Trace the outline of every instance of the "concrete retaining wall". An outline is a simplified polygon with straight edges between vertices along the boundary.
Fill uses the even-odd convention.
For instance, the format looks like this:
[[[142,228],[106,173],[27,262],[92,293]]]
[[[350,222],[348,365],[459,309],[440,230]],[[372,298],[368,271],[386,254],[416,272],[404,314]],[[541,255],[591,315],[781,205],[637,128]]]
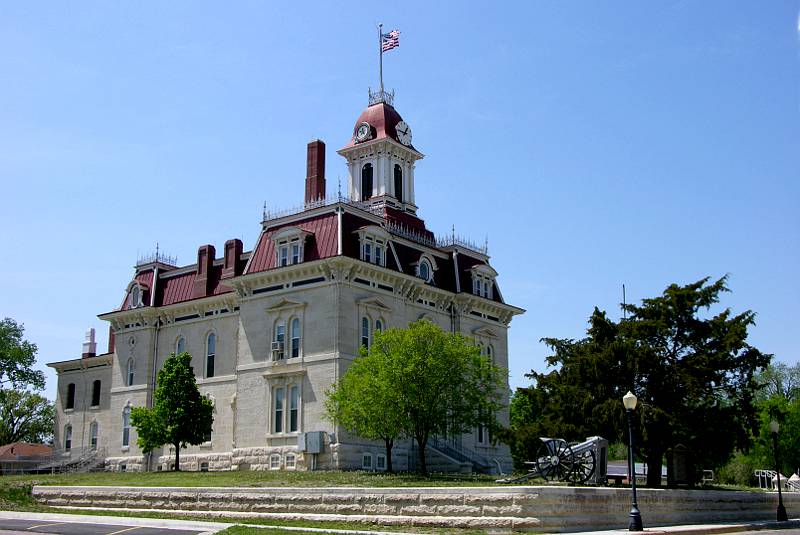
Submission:
[[[557,487],[359,488],[187,488],[36,486],[32,495],[41,503],[56,507],[146,510],[165,510],[209,517],[229,516],[242,518],[255,517],[283,519],[344,520],[400,525],[576,531],[590,529],[618,529],[627,527],[631,493],[629,489]],[[774,520],[777,498],[775,493],[641,489],[638,494],[640,508],[645,526],[764,520]],[[800,512],[800,496],[784,494],[784,500],[789,513]]]

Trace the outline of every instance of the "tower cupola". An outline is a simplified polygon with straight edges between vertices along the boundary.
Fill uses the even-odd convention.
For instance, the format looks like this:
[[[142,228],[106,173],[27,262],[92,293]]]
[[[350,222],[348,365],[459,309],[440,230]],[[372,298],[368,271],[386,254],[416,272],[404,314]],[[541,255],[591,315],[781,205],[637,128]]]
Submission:
[[[337,152],[347,160],[349,173],[349,198],[372,205],[388,206],[416,216],[416,208],[414,190],[414,171],[416,161],[425,157],[413,146],[411,129],[386,98],[371,98],[369,106],[360,114],[354,126],[352,136],[348,143]]]

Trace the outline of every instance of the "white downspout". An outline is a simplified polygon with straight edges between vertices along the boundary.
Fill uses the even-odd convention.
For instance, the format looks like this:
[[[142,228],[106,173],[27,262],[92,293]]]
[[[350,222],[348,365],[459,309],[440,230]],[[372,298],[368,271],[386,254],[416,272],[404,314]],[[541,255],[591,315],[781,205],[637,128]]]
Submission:
[[[337,255],[341,256],[343,253],[343,210],[340,204],[337,208]]]

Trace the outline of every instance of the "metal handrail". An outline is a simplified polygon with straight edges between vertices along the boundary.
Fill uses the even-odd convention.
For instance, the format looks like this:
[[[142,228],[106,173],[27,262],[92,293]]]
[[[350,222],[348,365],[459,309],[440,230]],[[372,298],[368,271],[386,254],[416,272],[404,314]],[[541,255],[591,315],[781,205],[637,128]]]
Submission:
[[[460,445],[453,444],[437,437],[431,437],[428,444],[433,448],[461,462],[471,462],[476,468],[485,469],[489,468],[491,465],[489,460],[476,452]]]

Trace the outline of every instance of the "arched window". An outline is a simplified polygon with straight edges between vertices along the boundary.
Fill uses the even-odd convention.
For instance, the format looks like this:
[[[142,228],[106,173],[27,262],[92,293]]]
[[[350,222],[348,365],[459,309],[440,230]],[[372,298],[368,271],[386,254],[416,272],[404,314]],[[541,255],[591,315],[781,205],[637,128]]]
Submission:
[[[93,381],[92,395],[91,406],[96,407],[100,405],[101,383],[100,379]]]
[[[423,259],[419,262],[418,269],[419,277],[425,281],[425,282],[429,282],[431,278],[431,266],[427,259]]]
[[[494,356],[493,347],[489,344],[486,348],[486,354],[492,364],[494,364]]]
[[[375,323],[375,332],[382,332],[384,327],[382,326],[384,325],[382,320],[381,319],[377,319]]]
[[[485,446],[488,442],[488,432],[487,428],[481,425],[477,429],[477,443]]]
[[[293,384],[289,389],[289,432],[295,432],[299,431],[299,404],[300,400],[299,395],[299,386]]]
[[[132,288],[130,294],[130,301],[129,308],[137,308],[142,305],[141,296],[141,291],[139,285],[135,284]]]
[[[175,350],[176,355],[178,355],[184,352],[185,352],[185,338],[182,336],[178,338],[176,345],[176,352]]]
[[[207,338],[206,370],[206,377],[209,378],[214,377],[215,370],[214,365],[216,350],[216,336],[214,333],[210,333]]]
[[[361,345],[367,349],[369,349],[370,337],[370,322],[367,317],[363,317],[361,324]]]
[[[296,455],[292,453],[287,453],[285,457],[285,468],[288,470],[295,470],[296,468]]]
[[[284,405],[285,387],[277,387],[274,391],[274,433],[282,433],[284,429]]]
[[[135,367],[134,360],[132,357],[127,360],[127,373],[126,380],[127,378],[126,385],[131,387],[134,383],[134,378]]]
[[[285,324],[281,321],[275,325],[274,340],[272,346],[273,360],[283,360],[285,357],[285,337],[286,329]]]
[[[71,451],[72,441],[72,426],[69,424],[67,424],[64,429],[64,451]]]
[[[90,427],[90,431],[91,449],[96,451],[98,444],[98,423],[93,421]]]
[[[129,406],[127,406],[123,409],[122,418],[122,447],[129,447],[130,443],[130,414],[131,410]]]
[[[361,200],[365,201],[372,197],[373,187],[373,167],[371,163],[367,163],[362,167],[361,178]]]
[[[398,201],[403,202],[403,174],[401,166],[398,164],[394,164],[394,190],[395,196]]]
[[[294,318],[291,322],[291,358],[295,358],[299,357],[300,345],[300,323],[299,318]]]
[[[69,383],[68,385],[66,403],[65,409],[74,409],[75,403],[75,391],[76,387],[74,383]]]

